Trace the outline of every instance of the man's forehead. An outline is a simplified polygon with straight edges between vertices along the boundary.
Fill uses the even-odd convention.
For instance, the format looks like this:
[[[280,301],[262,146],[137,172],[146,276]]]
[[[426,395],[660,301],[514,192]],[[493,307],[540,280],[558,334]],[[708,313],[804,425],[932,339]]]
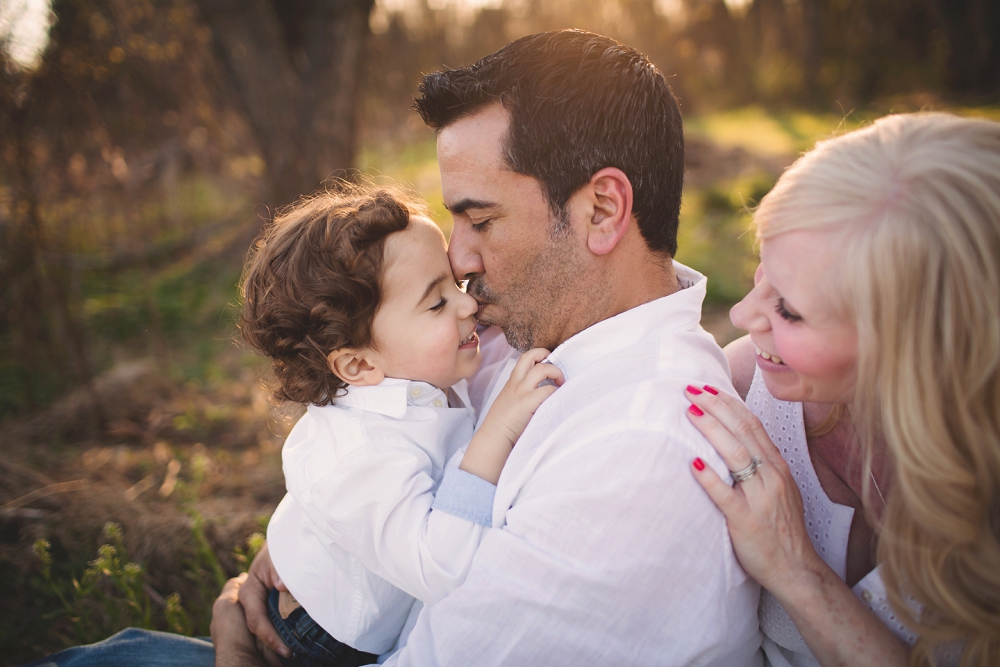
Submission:
[[[502,169],[501,147],[508,123],[508,115],[498,103],[486,108],[470,116],[462,118],[440,130],[437,137],[437,154],[443,177],[446,173],[460,175],[464,172],[476,172],[486,169]]]
[[[467,116],[462,117],[440,129],[437,135],[438,139],[438,149],[454,150],[463,148],[470,145],[476,145],[498,143],[506,132],[510,118],[509,114],[499,102],[484,107]]]

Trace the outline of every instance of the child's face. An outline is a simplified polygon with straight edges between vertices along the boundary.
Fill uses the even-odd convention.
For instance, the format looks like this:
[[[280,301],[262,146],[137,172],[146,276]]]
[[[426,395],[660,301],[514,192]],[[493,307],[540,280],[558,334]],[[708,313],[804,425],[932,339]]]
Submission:
[[[372,324],[376,349],[369,353],[385,376],[427,382],[442,389],[474,374],[481,362],[475,317],[478,307],[476,300],[459,289],[453,275],[443,234],[430,220],[415,216],[406,230],[392,234],[386,241],[382,302]]]

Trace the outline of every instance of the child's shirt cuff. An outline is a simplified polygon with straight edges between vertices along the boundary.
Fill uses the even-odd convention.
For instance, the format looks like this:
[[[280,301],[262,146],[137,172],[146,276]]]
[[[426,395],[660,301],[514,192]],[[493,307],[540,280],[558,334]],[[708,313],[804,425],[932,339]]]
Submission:
[[[431,508],[468,520],[485,527],[492,527],[492,509],[496,486],[481,478],[458,468],[448,467],[445,471]]]

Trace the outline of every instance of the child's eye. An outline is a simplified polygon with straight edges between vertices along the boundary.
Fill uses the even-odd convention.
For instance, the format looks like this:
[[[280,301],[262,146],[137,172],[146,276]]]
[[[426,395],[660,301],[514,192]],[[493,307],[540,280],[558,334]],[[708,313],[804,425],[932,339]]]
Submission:
[[[781,317],[787,321],[792,322],[797,322],[802,320],[802,317],[791,312],[785,306],[783,298],[779,298],[775,309],[777,313]]]
[[[431,311],[438,311],[444,308],[448,301],[446,298],[442,297],[440,301],[435,305],[430,308]]]

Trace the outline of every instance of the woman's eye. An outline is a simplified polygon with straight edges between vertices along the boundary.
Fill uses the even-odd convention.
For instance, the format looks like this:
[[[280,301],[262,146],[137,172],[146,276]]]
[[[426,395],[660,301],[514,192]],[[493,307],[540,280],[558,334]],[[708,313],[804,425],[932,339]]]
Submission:
[[[778,315],[787,321],[792,322],[797,322],[802,320],[801,316],[794,314],[786,308],[783,298],[779,298],[776,305],[776,311]]]
[[[440,301],[435,305],[430,308],[431,311],[438,311],[444,308],[447,303],[447,299],[442,297]]]

